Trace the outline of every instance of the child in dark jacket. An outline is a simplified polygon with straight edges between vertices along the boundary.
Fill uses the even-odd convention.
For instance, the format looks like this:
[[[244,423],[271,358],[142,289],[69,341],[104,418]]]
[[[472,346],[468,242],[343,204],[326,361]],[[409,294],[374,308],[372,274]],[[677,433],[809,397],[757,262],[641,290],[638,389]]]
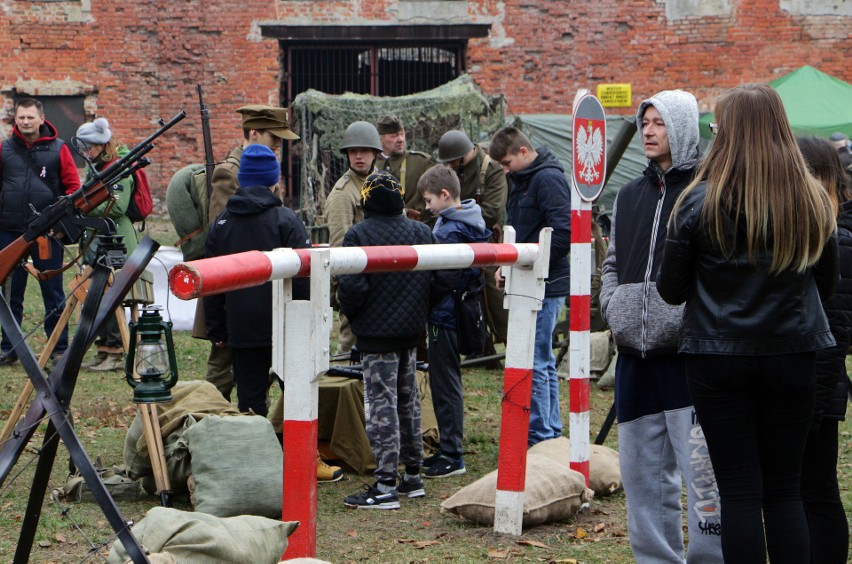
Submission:
[[[344,498],[345,505],[352,508],[399,509],[398,492],[412,498],[426,495],[419,474],[422,460],[421,409],[416,380],[416,347],[425,330],[434,274],[428,271],[339,275],[338,301],[341,311],[349,318],[363,364],[364,400],[367,433],[377,466],[375,471],[376,483],[363,491]],[[389,172],[381,171],[370,174],[361,189],[361,200],[366,219],[347,230],[342,246],[417,245],[436,243],[428,226],[403,216],[404,201],[400,184]],[[397,487],[399,462],[405,465],[405,472]]]
[[[310,238],[304,225],[289,208],[283,207],[280,199],[272,193],[280,179],[280,166],[272,150],[263,145],[256,144],[247,146],[242,155],[238,178],[240,186],[236,194],[229,199],[225,209],[210,226],[206,242],[206,257],[214,257],[253,250],[266,251],[281,247],[297,248],[310,247]],[[204,299],[207,333],[214,346],[229,345],[233,350],[233,372],[237,389],[238,407],[241,412],[254,411],[257,415],[267,416],[267,394],[272,356],[272,301],[271,282],[259,286],[216,295]],[[309,279],[297,279],[293,281],[294,299],[308,299]]]
[[[447,296],[430,312],[428,346],[431,393],[440,435],[439,452],[423,461],[424,477],[439,478],[464,474],[466,471],[462,455],[464,407],[458,339],[458,326],[454,296]],[[455,172],[446,166],[436,166],[426,171],[416,185],[429,212],[438,218],[432,231],[439,243],[485,243],[490,239],[491,233],[483,219],[481,207],[472,199],[460,202],[460,182]],[[481,268],[467,268],[460,272],[454,288],[455,297],[467,292],[481,294],[484,284]]]

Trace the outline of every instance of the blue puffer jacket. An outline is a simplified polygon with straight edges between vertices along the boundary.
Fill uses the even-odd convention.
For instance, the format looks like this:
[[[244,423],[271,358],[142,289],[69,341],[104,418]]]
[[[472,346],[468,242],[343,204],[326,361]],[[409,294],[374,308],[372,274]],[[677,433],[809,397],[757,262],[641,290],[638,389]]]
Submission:
[[[474,199],[463,201],[460,208],[449,208],[440,212],[434,228],[433,233],[439,243],[487,243],[491,236],[491,232],[486,226],[480,207]],[[456,330],[456,317],[453,296],[447,296],[431,311],[430,320],[431,324],[451,329]],[[484,283],[481,268],[467,268],[460,272],[454,288],[457,293],[477,287],[481,290]]]

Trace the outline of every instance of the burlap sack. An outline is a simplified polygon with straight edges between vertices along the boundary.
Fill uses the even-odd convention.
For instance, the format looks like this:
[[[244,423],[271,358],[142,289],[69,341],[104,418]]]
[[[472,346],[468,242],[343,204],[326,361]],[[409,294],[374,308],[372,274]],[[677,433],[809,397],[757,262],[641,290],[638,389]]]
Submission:
[[[173,459],[171,455],[185,449],[185,445],[179,445],[179,437],[170,437],[174,432],[183,433],[186,416],[191,415],[196,422],[209,414],[224,415],[238,415],[239,411],[223,397],[213,385],[204,381],[178,382],[172,390],[173,401],[158,405],[158,419],[164,444],[164,453],[172,485],[176,493],[186,492],[186,461]],[[128,476],[133,479],[142,479],[153,474],[143,430],[142,420],[138,413],[126,433],[123,455],[123,460]],[[151,480],[143,480],[144,486]]]
[[[605,446],[590,444],[589,476],[591,489],[599,496],[609,495],[622,488],[619,458],[618,452]],[[570,469],[570,443],[567,437],[562,436],[557,438],[541,442],[531,447],[527,453],[544,456],[566,469]]]
[[[567,471],[544,456],[533,454],[527,456],[523,519],[523,526],[527,527],[567,519],[574,515],[584,503],[590,502],[594,493],[585,487],[585,481],[582,475],[571,470]],[[460,490],[441,504],[442,508],[479,524],[492,526],[494,521],[497,474],[496,470]]]
[[[192,460],[192,479],[188,481],[191,500],[196,511],[223,517],[238,515],[260,515],[273,518],[281,517],[283,486],[283,453],[270,422],[263,416],[244,416],[222,417],[210,415],[188,428],[185,434]]]
[[[154,553],[166,553],[182,564],[208,564],[214,562],[237,562],[270,563],[278,562],[286,550],[289,536],[298,527],[298,522],[283,522],[262,517],[245,515],[226,519],[201,513],[186,512],[171,508],[155,507],[148,511],[145,517],[132,527],[132,531],[145,550]],[[121,541],[115,541],[106,562],[112,564],[124,564],[130,561]],[[159,562],[168,562],[166,555],[160,555],[164,559]]]

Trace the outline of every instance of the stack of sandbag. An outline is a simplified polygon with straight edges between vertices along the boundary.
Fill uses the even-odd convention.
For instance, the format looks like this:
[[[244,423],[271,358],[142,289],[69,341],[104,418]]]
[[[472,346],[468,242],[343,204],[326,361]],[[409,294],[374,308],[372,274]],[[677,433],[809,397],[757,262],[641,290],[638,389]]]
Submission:
[[[173,493],[184,494],[188,492],[187,481],[190,471],[189,449],[183,437],[186,429],[198,421],[212,414],[223,416],[228,415],[239,416],[239,412],[234,405],[227,401],[213,385],[205,381],[178,382],[172,390],[173,401],[157,404],[159,425],[160,425],[168,474]],[[156,488],[153,477],[153,469],[150,461],[141,416],[137,413],[126,435],[123,457],[126,475],[133,480],[141,480],[142,485],[149,494],[156,494]]]
[[[618,452],[605,446],[592,444],[590,448],[589,468],[590,480],[590,486],[597,496],[607,496],[621,489],[622,485],[620,473],[619,456]],[[568,437],[561,437],[541,442],[531,447],[528,451],[529,456],[533,454],[544,456],[564,469],[570,469],[570,443]]]
[[[278,562],[286,550],[289,537],[298,526],[298,522],[287,522],[249,515],[227,518],[222,518],[201,513],[186,512],[171,508],[155,507],[147,512],[146,516],[132,527],[132,532],[142,546],[149,554],[148,558],[153,562],[165,563],[176,562],[183,564],[208,564],[214,562]],[[115,541],[106,562],[112,564],[124,564],[131,561],[121,541]]]
[[[567,519],[573,516],[581,507],[592,499],[594,492],[585,486],[585,479],[581,474],[553,463],[548,457],[532,453],[527,456],[523,516],[523,526],[527,527]],[[497,471],[495,470],[457,492],[441,504],[442,509],[452,512],[476,523],[490,526],[494,523]]]

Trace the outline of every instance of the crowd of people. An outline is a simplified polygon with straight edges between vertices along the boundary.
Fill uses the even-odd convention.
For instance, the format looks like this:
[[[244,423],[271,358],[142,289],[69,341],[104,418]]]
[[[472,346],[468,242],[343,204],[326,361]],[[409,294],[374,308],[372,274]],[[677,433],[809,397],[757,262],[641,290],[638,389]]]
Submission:
[[[699,151],[699,114],[695,96],[682,90],[664,90],[641,102],[635,117],[648,165],[642,175],[619,189],[613,209],[609,245],[602,269],[601,311],[620,353],[614,374],[621,472],[626,495],[629,541],[637,562],[747,562],[847,562],[849,534],[837,480],[838,422],[845,417],[848,391],[845,358],[852,341],[852,205],[849,172],[852,153],[847,136],[795,138],[778,95],[769,85],[737,86],[718,98],[708,153]],[[549,272],[536,321],[528,445],[563,435],[552,334],[569,292],[570,193],[563,165],[547,147],[537,146],[519,129],[505,126],[482,147],[460,130],[447,131],[439,141],[437,158],[408,149],[402,119],[386,114],[374,123],[359,120],[348,125],[339,148],[349,165],[325,201],[324,217],[331,247],[488,242],[498,239],[502,226],[514,227],[518,243],[536,243],[543,227],[553,228]],[[348,508],[399,509],[399,498],[426,496],[423,479],[464,475],[464,394],[460,368],[458,296],[478,293],[491,330],[483,355],[506,337],[502,268],[339,276],[333,282],[334,305],[338,312],[337,354],[358,354],[363,371],[366,431],[376,463],[375,482],[344,498]],[[244,139],[213,172],[205,250],[209,258],[244,251],[311,246],[306,226],[281,200],[279,155],[286,140],[296,140],[285,109],[252,104],[239,109]],[[207,298],[199,305],[194,335],[212,342],[206,377],[229,401],[234,388],[239,411],[267,415],[272,348],[272,301],[270,284]],[[34,99],[18,100],[12,136],[0,146],[0,246],[17,239],[38,211],[81,185],[69,151]],[[127,152],[102,117],[76,131],[96,171]],[[424,459],[416,365],[425,352],[440,438],[439,451]],[[125,214],[133,185],[130,177],[115,189],[114,197],[90,214],[113,218],[130,252],[137,236]],[[114,323],[103,328],[90,369],[111,370],[120,367],[120,343]],[[40,282],[50,335],[64,298],[59,277]],[[3,292],[20,322],[27,271],[18,267]],[[34,251],[31,258],[36,269],[57,269],[63,252],[55,240],[47,257]],[[318,457],[318,481],[337,481],[344,473]],[[17,361],[4,331],[0,365]],[[293,282],[294,298],[306,299],[310,289],[305,280]],[[685,483],[688,543],[684,541],[682,494]],[[64,331],[55,346],[58,355],[68,346]]]

